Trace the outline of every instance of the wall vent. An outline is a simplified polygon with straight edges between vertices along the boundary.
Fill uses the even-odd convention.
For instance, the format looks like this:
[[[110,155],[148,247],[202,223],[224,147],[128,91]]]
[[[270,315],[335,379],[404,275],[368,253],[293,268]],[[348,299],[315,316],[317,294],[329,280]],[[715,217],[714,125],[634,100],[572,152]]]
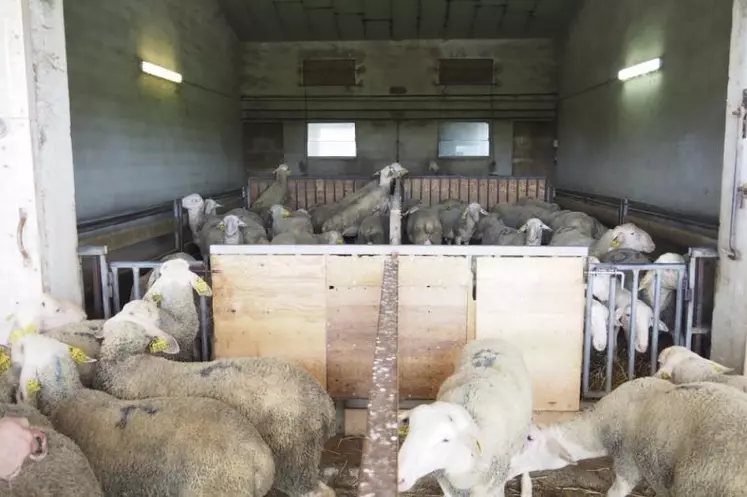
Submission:
[[[475,85],[493,85],[493,59],[480,59],[450,58],[448,59],[439,59],[439,63],[438,84],[443,86],[464,85],[474,86]]]
[[[343,86],[347,87],[356,85],[356,63],[355,59],[304,59],[302,65],[302,86]]]

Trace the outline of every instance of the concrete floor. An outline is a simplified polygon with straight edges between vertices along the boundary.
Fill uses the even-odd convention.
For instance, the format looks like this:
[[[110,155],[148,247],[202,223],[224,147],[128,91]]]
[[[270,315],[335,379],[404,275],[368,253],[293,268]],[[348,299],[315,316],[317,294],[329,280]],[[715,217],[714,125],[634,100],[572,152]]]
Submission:
[[[613,475],[609,460],[605,459],[589,460],[574,467],[569,467],[559,471],[532,474],[534,497],[579,497],[604,496],[612,483]],[[335,489],[338,497],[357,497],[356,491],[361,454],[362,437],[333,438],[327,445],[322,463],[324,479]],[[426,478],[409,493],[401,495],[415,497],[433,497],[442,495],[434,479]],[[519,477],[507,486],[506,496],[520,496]],[[640,486],[631,496],[636,497],[654,497],[653,492]]]

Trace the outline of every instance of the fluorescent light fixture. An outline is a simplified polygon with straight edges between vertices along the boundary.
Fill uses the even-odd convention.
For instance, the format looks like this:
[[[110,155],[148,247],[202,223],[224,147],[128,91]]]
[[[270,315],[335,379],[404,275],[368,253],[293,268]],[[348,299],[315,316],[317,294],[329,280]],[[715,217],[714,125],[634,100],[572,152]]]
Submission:
[[[182,75],[152,63],[145,61],[141,61],[141,68],[143,72],[151,75],[171,81],[177,83],[182,83]]]
[[[661,58],[656,58],[624,69],[619,71],[618,76],[618,80],[624,81],[650,73],[659,70],[661,66]]]

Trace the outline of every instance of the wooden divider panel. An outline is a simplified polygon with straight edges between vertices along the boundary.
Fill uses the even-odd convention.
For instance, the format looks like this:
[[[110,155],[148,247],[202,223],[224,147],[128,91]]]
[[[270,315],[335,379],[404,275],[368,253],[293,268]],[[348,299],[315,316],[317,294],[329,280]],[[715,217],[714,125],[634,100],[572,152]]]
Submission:
[[[221,255],[211,257],[213,290],[214,342],[214,358],[258,356],[278,357],[305,369],[326,387],[326,349],[326,276],[325,255],[251,255]]]
[[[456,361],[467,338],[468,298],[472,288],[472,276],[467,257],[417,256],[400,256],[399,281],[399,343],[400,395],[402,399],[434,399],[442,382],[453,372]]]
[[[504,338],[520,347],[533,380],[535,410],[576,411],[580,408],[580,387],[585,300],[583,274],[584,259],[580,257],[479,257],[477,266],[476,338]]]

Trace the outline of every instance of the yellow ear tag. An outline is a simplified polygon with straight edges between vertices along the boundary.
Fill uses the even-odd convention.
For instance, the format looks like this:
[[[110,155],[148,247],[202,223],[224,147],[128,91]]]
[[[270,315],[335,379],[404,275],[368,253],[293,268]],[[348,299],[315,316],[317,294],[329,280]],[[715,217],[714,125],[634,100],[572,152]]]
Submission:
[[[482,448],[480,443],[479,440],[475,440],[476,446],[480,455],[482,452]]]
[[[409,426],[407,425],[403,425],[398,427],[398,435],[401,436],[407,436],[407,435],[409,431]]]
[[[14,332],[10,335],[10,342],[13,342],[22,337],[28,335],[36,333],[37,329],[36,325],[31,324],[33,325],[29,325],[22,329]]]
[[[0,349],[0,374],[1,374],[9,370],[12,366],[12,361],[10,357],[7,353]]]
[[[39,392],[41,387],[38,381],[32,379],[27,382],[27,391],[29,394]]]
[[[210,290],[208,285],[203,279],[198,277],[195,284],[195,290],[199,296],[207,296]]]
[[[217,226],[217,229],[222,232],[225,232],[225,224],[222,223]]]
[[[662,371],[664,372],[660,372],[659,377],[662,379],[666,380],[670,380],[671,378],[670,374],[666,372]]]
[[[87,355],[80,349],[72,346],[68,346],[70,353],[72,357],[76,363],[81,364],[85,363],[87,359],[89,359]]]
[[[713,372],[717,373],[721,373],[721,369],[718,367],[714,365],[711,366]]]
[[[163,297],[159,294],[152,294],[150,298],[156,305],[158,307],[160,307]]]
[[[619,248],[621,244],[619,240],[615,239],[614,239],[610,242],[610,246],[613,248]]]
[[[282,215],[283,218],[286,218],[291,216],[291,213],[287,211],[284,211]]]
[[[336,244],[344,244],[344,240],[342,239],[337,239]]]
[[[150,342],[148,349],[150,353],[156,353],[161,352],[168,349],[168,345],[166,341],[161,338],[157,338]]]
[[[466,209],[462,214],[461,216],[461,220],[462,218],[463,220],[467,218],[468,212]]]

